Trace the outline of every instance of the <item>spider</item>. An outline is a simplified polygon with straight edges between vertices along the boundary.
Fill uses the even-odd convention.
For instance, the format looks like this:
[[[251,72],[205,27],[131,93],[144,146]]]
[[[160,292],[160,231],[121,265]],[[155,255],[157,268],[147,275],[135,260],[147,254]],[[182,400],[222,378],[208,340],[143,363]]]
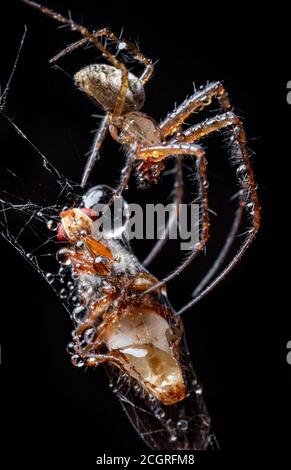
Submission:
[[[99,151],[108,128],[113,139],[125,146],[128,155],[119,186],[115,192],[115,196],[121,195],[127,185],[134,165],[136,165],[139,181],[144,184],[149,184],[158,180],[166,159],[172,157],[179,159],[184,156],[192,156],[196,161],[202,217],[200,241],[176,270],[144,292],[146,293],[159,288],[179,275],[205,247],[209,237],[209,216],[207,188],[208,184],[206,174],[207,162],[205,151],[199,143],[201,139],[223,129],[228,129],[231,134],[232,158],[237,167],[237,179],[240,187],[238,208],[229,234],[219,256],[208,273],[196,289],[192,300],[185,305],[178,313],[179,314],[190,308],[218,284],[237,263],[253,240],[260,226],[260,207],[258,199],[255,180],[249,157],[245,132],[242,122],[234,112],[227,92],[221,82],[213,82],[195,92],[158,124],[153,118],[140,111],[145,101],[145,85],[151,77],[154,69],[152,61],[144,56],[136,46],[129,41],[120,38],[107,28],[92,32],[87,28],[66,17],[30,0],[22,0],[27,4],[67,26],[73,31],[79,32],[83,38],[67,47],[50,61],[53,62],[89,42],[93,43],[103,54],[110,64],[92,64],[75,73],[75,81],[78,87],[105,111],[105,115],[95,137],[91,153],[87,161],[80,186],[85,186],[91,173]],[[119,50],[128,50],[136,60],[146,67],[139,77],[128,71],[124,63],[117,59],[100,40],[104,36],[117,45]],[[252,226],[245,234],[245,238],[230,263],[215,277],[237,233],[245,210]],[[186,129],[184,125],[191,114],[198,112],[210,105],[213,100],[216,100],[222,112]],[[161,247],[162,243],[158,243],[144,262],[145,267],[152,261]],[[176,177],[179,181],[179,170]]]

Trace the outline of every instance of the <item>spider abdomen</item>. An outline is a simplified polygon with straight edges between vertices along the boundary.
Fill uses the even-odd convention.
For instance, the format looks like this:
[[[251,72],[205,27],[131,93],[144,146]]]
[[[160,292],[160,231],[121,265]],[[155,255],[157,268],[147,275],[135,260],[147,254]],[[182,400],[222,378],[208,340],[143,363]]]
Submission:
[[[75,74],[74,79],[77,86],[84,92],[98,103],[105,111],[113,112],[120,92],[122,75],[120,70],[110,65],[104,64],[92,64],[82,69]],[[145,93],[144,88],[140,80],[134,75],[134,74],[130,73],[128,75],[128,87],[123,108],[123,113],[141,109],[145,100]]]

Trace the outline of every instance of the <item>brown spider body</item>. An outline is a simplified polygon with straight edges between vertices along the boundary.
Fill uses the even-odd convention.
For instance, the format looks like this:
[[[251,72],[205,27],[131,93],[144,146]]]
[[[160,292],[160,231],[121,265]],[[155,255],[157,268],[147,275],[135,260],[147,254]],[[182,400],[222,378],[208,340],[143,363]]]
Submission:
[[[136,149],[144,147],[162,145],[162,136],[158,123],[151,117],[139,111],[144,106],[145,96],[144,86],[138,77],[131,73],[128,74],[128,88],[126,93],[121,116],[115,117],[113,113],[121,85],[122,75],[120,70],[107,64],[92,64],[82,69],[76,73],[74,77],[77,87],[90,97],[103,109],[109,114],[109,128],[111,136],[118,142],[125,145],[128,151],[133,144]],[[157,183],[161,172],[164,168],[163,157],[159,158],[155,157],[139,163],[136,167],[138,179],[139,183],[144,186],[153,183]]]

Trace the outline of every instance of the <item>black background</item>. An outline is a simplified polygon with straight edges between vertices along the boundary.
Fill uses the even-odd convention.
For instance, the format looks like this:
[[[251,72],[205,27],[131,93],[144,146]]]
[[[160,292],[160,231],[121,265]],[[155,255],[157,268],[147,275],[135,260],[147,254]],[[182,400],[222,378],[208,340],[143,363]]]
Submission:
[[[193,79],[199,86],[210,80],[222,79],[246,124],[251,149],[255,152],[253,160],[262,208],[262,228],[254,244],[239,265],[223,283],[184,317],[189,344],[196,370],[204,386],[206,399],[216,433],[222,449],[248,452],[261,449],[263,454],[270,448],[287,449],[290,441],[290,386],[291,366],[286,363],[286,343],[291,338],[289,305],[282,300],[288,286],[283,280],[289,277],[288,196],[288,161],[290,157],[289,127],[291,108],[286,101],[286,83],[291,78],[282,9],[255,11],[250,4],[196,3],[140,2],[125,1],[119,2],[81,1],[46,2],[48,6],[65,13],[70,7],[73,18],[96,28],[107,26],[118,32],[123,28],[125,36],[137,39],[142,50],[157,62],[155,75],[147,87],[146,112],[159,119],[191,93]],[[67,462],[79,455],[88,455],[90,462],[105,450],[147,450],[127,420],[116,399],[109,391],[105,375],[101,368],[85,373],[71,366],[65,347],[70,338],[71,321],[52,291],[38,275],[1,239],[1,315],[2,375],[1,427],[7,439],[17,449],[23,444],[30,462],[36,461],[35,451],[41,449],[45,458],[57,459],[57,450]],[[77,36],[65,30],[58,30],[54,22],[17,1],[1,5],[1,86],[6,83],[25,23],[28,27],[28,35],[7,104],[8,113],[64,174],[78,181],[83,167],[78,154],[84,155],[90,144],[89,130],[97,126],[90,114],[95,109],[74,87],[72,81],[64,74],[51,68],[47,60]],[[34,186],[38,200],[47,192],[46,177],[31,151],[1,119],[1,158],[4,167],[12,168],[30,186]],[[97,181],[115,183],[122,159],[108,139],[106,150],[96,172]],[[176,307],[184,304],[186,294],[200,272],[187,271],[183,280],[169,286],[169,296]],[[60,65],[70,74],[94,58],[92,50],[67,57]],[[166,253],[152,268],[159,277],[173,267]],[[143,254],[144,247],[137,246],[137,254]]]

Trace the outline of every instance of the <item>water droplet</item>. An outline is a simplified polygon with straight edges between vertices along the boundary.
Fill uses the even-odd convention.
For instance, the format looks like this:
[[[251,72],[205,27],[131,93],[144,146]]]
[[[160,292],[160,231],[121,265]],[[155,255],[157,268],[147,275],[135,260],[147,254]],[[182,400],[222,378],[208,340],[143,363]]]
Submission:
[[[73,313],[73,318],[76,322],[80,323],[84,321],[84,318],[86,313],[86,309],[82,306],[78,306],[74,308]]]
[[[33,255],[31,253],[27,253],[26,255],[28,259],[32,260],[33,259]]]
[[[56,255],[57,261],[61,264],[65,265],[69,265],[71,264],[71,260],[68,255],[67,249],[66,248],[62,248],[64,249],[59,250]]]
[[[93,356],[92,356],[86,359],[86,365],[90,366],[97,365],[96,358]]]
[[[201,395],[203,390],[202,387],[201,385],[200,387],[199,383],[197,386],[196,384],[195,390],[194,388],[196,395]]]
[[[47,223],[47,228],[51,231],[56,231],[58,228],[58,222],[54,220],[49,220]]]
[[[162,286],[161,290],[161,294],[166,297],[167,297],[167,290],[165,286]]]
[[[68,344],[66,348],[66,350],[70,355],[74,354],[75,350],[74,349],[75,344],[72,342],[68,343]]]
[[[249,212],[252,217],[255,213],[255,204],[253,202],[249,202],[247,205],[247,209],[248,208],[250,212]]]
[[[205,427],[210,427],[211,420],[210,419],[208,415],[202,414],[201,413],[200,417],[202,425],[207,426]]]
[[[80,248],[83,246],[83,240],[78,240],[76,244],[77,247]]]
[[[161,419],[163,419],[165,416],[165,411],[161,408],[157,408],[159,409],[155,410],[154,414],[156,418]]]
[[[92,344],[93,340],[94,340],[95,330],[94,328],[90,328],[85,331],[83,339],[86,344]]]
[[[92,286],[88,283],[86,282],[84,282],[78,286],[78,290],[82,296],[82,294],[84,294],[91,293],[93,290]]]
[[[123,50],[127,48],[127,46],[125,42],[120,42],[118,46],[118,50]]]
[[[51,284],[54,282],[55,279],[55,276],[51,273],[47,273],[46,275],[46,279],[50,285]]]
[[[115,197],[112,205],[105,210],[102,217],[102,224],[100,219],[94,228],[100,232],[100,236],[104,236],[106,238],[115,238],[125,231],[130,215],[128,205],[123,199],[122,197]],[[98,204],[107,204],[112,202],[113,191],[109,186],[103,185],[99,185],[90,189],[83,198],[85,207],[92,208],[96,213],[100,214],[100,206],[98,209]]]
[[[82,359],[78,354],[74,354],[71,358],[71,361],[74,366],[79,367],[80,367],[80,368],[84,366],[84,361]]]
[[[238,178],[242,178],[245,174],[246,170],[246,166],[243,164],[241,164],[237,169],[236,171],[237,175]]]
[[[63,299],[67,298],[67,294],[66,289],[62,288],[64,289],[61,289],[59,294],[61,299]]]
[[[71,291],[74,289],[74,285],[70,280],[67,284],[68,289]]]
[[[177,428],[182,431],[186,431],[188,428],[188,421],[186,420],[179,420],[177,423]]]
[[[204,182],[203,180],[203,187],[207,189],[209,188],[209,183],[206,179]]]
[[[170,436],[169,441],[170,442],[175,442],[177,440],[177,436],[173,434],[173,435]]]

